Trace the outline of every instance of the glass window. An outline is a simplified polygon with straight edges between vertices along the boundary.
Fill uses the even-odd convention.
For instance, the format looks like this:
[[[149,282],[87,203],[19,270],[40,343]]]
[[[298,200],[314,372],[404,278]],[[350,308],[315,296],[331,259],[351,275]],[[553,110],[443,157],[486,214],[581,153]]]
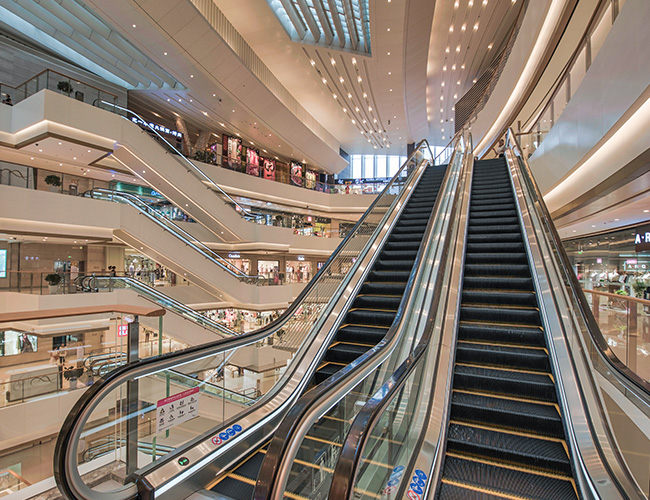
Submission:
[[[374,155],[364,155],[363,170],[363,177],[368,178],[373,178],[374,176]]]
[[[386,177],[387,175],[387,169],[386,171],[387,163],[387,159],[386,155],[377,155],[376,158],[376,177]]]
[[[400,160],[399,156],[389,156],[388,159],[389,167],[388,176],[392,177],[396,174],[399,169],[400,165]]]
[[[362,159],[361,155],[353,155],[351,156],[352,162],[352,177],[356,179],[357,178],[361,178],[362,176]]]

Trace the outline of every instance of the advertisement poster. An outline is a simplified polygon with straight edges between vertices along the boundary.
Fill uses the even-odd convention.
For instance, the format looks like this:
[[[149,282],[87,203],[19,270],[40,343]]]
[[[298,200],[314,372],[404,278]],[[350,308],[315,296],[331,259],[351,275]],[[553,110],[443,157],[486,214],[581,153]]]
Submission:
[[[237,169],[241,163],[242,145],[241,139],[233,137],[228,137],[227,144],[227,149],[228,167],[230,168]]]
[[[263,163],[263,178],[270,180],[275,180],[275,173],[276,167],[275,160],[266,158],[264,158]]]
[[[309,189],[314,189],[316,186],[316,177],[317,175],[315,171],[307,169],[305,173],[305,187]]]
[[[257,151],[248,147],[246,157],[247,155],[247,166],[246,173],[253,176],[259,177],[260,170],[259,165],[259,161],[260,159]]]
[[[2,249],[1,251],[0,249],[0,278],[5,278],[7,275],[7,251],[6,249]]]
[[[157,401],[157,408],[156,431],[158,433],[190,420],[198,416],[199,392],[199,387],[195,387],[172,396],[167,397]]]
[[[290,167],[290,174],[291,180],[293,185],[303,187],[303,166],[299,163],[291,162]]]

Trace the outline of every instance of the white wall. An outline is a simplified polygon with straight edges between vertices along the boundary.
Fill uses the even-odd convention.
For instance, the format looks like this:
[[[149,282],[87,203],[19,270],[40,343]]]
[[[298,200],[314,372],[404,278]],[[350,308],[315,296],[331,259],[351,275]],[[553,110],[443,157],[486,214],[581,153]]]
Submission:
[[[650,95],[650,32],[647,28],[647,21],[650,17],[650,3],[646,0],[627,0],[609,34],[580,85],[559,119],[530,159],[530,165],[551,212],[567,204],[610,176],[646,150],[650,144],[650,113],[642,107]],[[636,110],[640,110],[632,127],[625,128],[624,123]],[[573,173],[569,181],[549,195],[549,191]],[[618,141],[613,141],[606,147],[600,147],[620,130]],[[586,167],[580,168],[588,160]]]

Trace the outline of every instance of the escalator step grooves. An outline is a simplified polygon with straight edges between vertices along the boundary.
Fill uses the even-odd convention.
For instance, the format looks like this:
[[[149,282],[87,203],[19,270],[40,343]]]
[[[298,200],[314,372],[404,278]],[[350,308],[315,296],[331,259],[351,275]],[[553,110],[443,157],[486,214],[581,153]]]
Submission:
[[[446,455],[436,496],[439,500],[524,498],[529,499],[578,499],[572,478],[571,462],[566,450],[564,428],[557,404],[557,396],[529,264],[508,169],[504,159],[476,161],[472,182],[462,291]]]

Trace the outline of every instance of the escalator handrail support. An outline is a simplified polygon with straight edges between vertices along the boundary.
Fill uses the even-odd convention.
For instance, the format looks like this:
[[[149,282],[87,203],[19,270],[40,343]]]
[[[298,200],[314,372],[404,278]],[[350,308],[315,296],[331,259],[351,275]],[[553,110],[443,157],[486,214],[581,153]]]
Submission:
[[[134,208],[158,225],[165,226],[165,229],[189,246],[194,248],[206,258],[235,278],[244,282],[263,282],[267,279],[260,275],[248,275],[229,262],[171,220],[151,209],[148,205],[135,195],[128,193],[101,188],[95,188],[83,193],[85,197],[95,198],[95,193],[106,196],[111,198],[111,201],[116,201],[115,198],[124,200],[125,203]]]
[[[560,264],[566,279],[569,283],[571,293],[579,307],[580,314],[587,327],[590,336],[594,344],[599,350],[603,357],[620,378],[632,384],[634,391],[638,397],[650,406],[650,383],[639,376],[623,363],[613,351],[602,334],[589,305],[588,301],[576,276],[572,269],[570,261],[555,225],[547,223],[547,229],[552,238],[552,242],[561,260]],[[524,167],[523,171],[532,190],[532,194],[537,201],[536,207],[541,213],[542,220],[552,221],[551,216],[543,200],[543,196],[535,180],[529,165],[519,145],[513,130],[509,127],[506,139],[506,148],[510,143],[517,154],[523,161]]]
[[[196,172],[200,175],[200,180],[207,183],[212,187],[213,187],[228,199],[236,206],[240,208],[242,214],[251,217],[259,217],[263,215],[251,212],[242,206],[228,194],[206,174],[191,160],[184,155],[164,137],[151,125],[138,114],[129,109],[107,101],[101,100],[100,103],[108,105],[133,115],[143,123],[160,139],[172,150],[179,156],[185,160],[192,168]]]
[[[430,343],[442,295],[443,279],[437,279],[432,293],[433,297],[431,309],[435,314],[429,316],[423,335],[415,349],[382,386],[365,404],[353,421],[338,458],[330,488],[329,498],[348,499],[353,498],[354,486],[367,441],[371,435],[371,431],[391,403],[394,397],[404,386],[413,372],[424,358]],[[453,243],[448,235],[445,240],[441,253],[440,269],[445,268],[448,264],[450,248]],[[460,173],[455,191],[450,219],[454,219],[459,206],[459,194],[463,187]],[[473,142],[471,132],[468,137],[468,143],[461,173],[465,170],[465,164],[469,161],[473,161]]]
[[[135,371],[138,378],[164,370],[170,367],[188,363],[201,358],[214,355],[258,342],[276,333],[294,316],[304,300],[318,284],[321,277],[330,272],[331,265],[345,250],[346,245],[356,234],[374,209],[388,192],[388,187],[394,184],[421,148],[426,147],[431,155],[431,150],[426,140],[422,140],[391,180],[386,189],[377,197],[348,234],[340,243],[322,267],[276,321],[257,330],[231,338],[220,339],[208,344],[199,345],[122,365],[104,376],[85,391],[74,405],[64,422],[56,444],[54,455],[54,474],[58,488],[70,498],[76,498],[70,486],[70,482],[83,483],[77,469],[68,471],[68,462],[74,460],[68,457],[68,449],[78,429],[87,419],[97,403],[93,404],[93,400],[108,392],[131,378],[131,372]],[[132,484],[118,491],[111,499],[119,500],[133,497],[120,495],[136,487]],[[66,471],[71,472],[71,477],[67,476]]]
[[[417,264],[422,260],[426,248],[438,242],[431,237],[435,221],[440,214],[442,203],[449,200],[439,194],[423,237],[424,244],[419,250],[405,290],[405,295],[399,306],[395,319],[383,340],[350,364],[301,397],[289,412],[276,432],[265,457],[254,494],[254,500],[267,500],[273,498],[279,498],[288,474],[294,454],[290,450],[302,441],[304,435],[313,421],[317,420],[322,409],[326,410],[382,363],[390,353],[385,352],[390,344],[399,338],[398,334],[407,318],[404,312],[408,310],[413,296],[414,284],[423,272]],[[454,156],[461,147],[462,135],[457,133],[454,139],[457,143],[452,154],[447,171],[441,186],[445,186],[451,175],[451,166]]]
[[[125,283],[130,287],[138,291],[141,296],[148,300],[152,300],[145,295],[148,294],[157,297],[161,302],[165,301],[189,316],[194,317],[193,321],[197,323],[202,322],[219,333],[231,336],[241,335],[240,333],[230,329],[201,314],[197,311],[176,300],[169,296],[164,294],[142,282],[134,278],[127,276],[106,276],[93,274],[90,278],[95,283],[95,289],[98,289],[97,284],[98,279]],[[159,302],[158,304],[167,309],[170,307]]]

